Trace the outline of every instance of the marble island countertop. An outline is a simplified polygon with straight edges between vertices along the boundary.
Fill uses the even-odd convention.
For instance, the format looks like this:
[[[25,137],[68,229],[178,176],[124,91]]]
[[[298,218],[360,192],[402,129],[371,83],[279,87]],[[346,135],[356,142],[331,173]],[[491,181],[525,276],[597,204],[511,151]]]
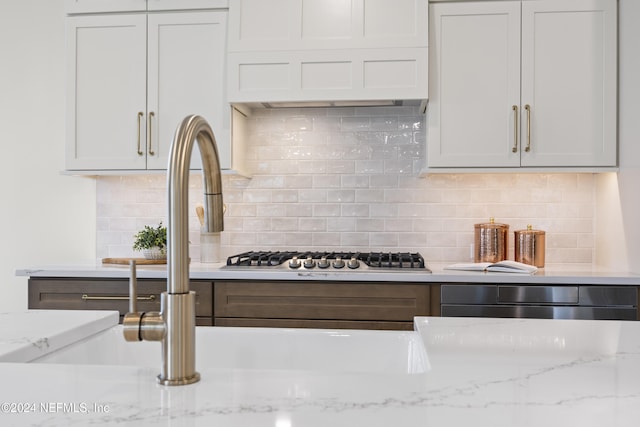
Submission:
[[[140,426],[272,426],[278,427],[341,426],[485,426],[490,427],[539,426],[549,427],[571,425],[621,427],[636,426],[640,417],[640,323],[611,321],[415,318],[416,330],[426,348],[428,367],[426,373],[362,373],[280,370],[217,369],[203,361],[196,362],[203,379],[199,383],[181,387],[157,386],[154,379],[160,368],[58,364],[0,363],[0,374],[5,385],[0,390],[0,425],[76,426],[99,425]]]
[[[99,332],[118,324],[119,316],[118,311],[88,311],[30,310],[32,311],[0,313],[0,362],[28,362],[43,356],[95,333]]]
[[[324,280],[347,281],[385,281],[435,283],[454,283],[458,282],[487,283],[576,284],[611,285],[627,285],[640,286],[640,274],[612,271],[596,268],[585,268],[549,267],[540,269],[534,274],[493,273],[445,270],[446,265],[434,264],[428,266],[433,272],[387,270],[373,271],[353,271],[289,270],[285,268],[260,269],[254,268],[228,268],[222,263],[205,264],[193,262],[190,266],[190,278],[197,280]],[[49,266],[26,268],[16,270],[16,275],[26,277],[71,277],[94,278],[127,278],[129,274],[129,267],[125,265],[112,265],[98,263],[93,264]],[[166,279],[166,265],[138,265],[137,278]]]

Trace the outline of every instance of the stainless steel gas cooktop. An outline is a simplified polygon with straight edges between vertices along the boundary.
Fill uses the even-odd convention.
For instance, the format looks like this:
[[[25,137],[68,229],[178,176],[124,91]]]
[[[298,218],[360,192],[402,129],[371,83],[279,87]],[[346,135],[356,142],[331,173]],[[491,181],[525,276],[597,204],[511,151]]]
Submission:
[[[424,259],[419,253],[397,252],[328,252],[308,251],[304,252],[294,251],[250,251],[229,257],[226,264],[227,268],[285,269],[295,271],[299,270],[370,271],[384,270],[430,272],[426,266]]]

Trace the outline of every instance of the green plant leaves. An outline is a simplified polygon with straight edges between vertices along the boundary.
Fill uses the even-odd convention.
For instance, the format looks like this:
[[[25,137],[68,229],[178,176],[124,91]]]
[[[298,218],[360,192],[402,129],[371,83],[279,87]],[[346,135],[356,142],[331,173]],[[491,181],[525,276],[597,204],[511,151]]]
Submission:
[[[154,228],[147,225],[134,236],[135,240],[132,248],[137,251],[140,251],[144,249],[149,249],[155,247],[166,248],[167,240],[167,230],[160,221],[158,226]]]

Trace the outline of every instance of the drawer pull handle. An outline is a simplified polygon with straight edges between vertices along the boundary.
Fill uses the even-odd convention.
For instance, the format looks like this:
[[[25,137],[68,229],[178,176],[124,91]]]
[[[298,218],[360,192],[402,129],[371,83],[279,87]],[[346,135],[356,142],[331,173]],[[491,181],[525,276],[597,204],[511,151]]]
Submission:
[[[87,301],[94,301],[98,300],[103,301],[120,301],[124,300],[128,301],[130,296],[90,296],[86,294],[82,294],[82,300]],[[150,295],[148,296],[143,296],[137,297],[137,301],[156,301],[156,295]]]

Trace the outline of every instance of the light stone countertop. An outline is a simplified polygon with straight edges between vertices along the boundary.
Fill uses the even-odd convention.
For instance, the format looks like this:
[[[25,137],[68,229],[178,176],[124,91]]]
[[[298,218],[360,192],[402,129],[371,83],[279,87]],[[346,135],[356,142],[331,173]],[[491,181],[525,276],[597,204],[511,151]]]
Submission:
[[[167,387],[155,385],[157,369],[144,367],[0,363],[2,413],[0,423],[4,426],[186,426],[316,427],[389,426],[461,426],[502,427],[527,426],[636,427],[640,418],[640,322],[563,320],[416,318],[416,328],[426,347],[430,370],[420,374],[333,373],[286,370],[223,370],[198,362],[202,380],[189,386]]]
[[[72,343],[118,324],[119,316],[118,311],[92,311],[28,310],[30,311],[0,313],[0,362],[28,362],[57,350]]]
[[[204,280],[315,280],[395,282],[446,283],[512,283],[535,284],[582,284],[605,285],[627,285],[640,286],[640,275],[626,272],[617,272],[594,268],[549,267],[540,269],[534,275],[524,274],[475,272],[444,270],[445,265],[429,265],[432,273],[402,270],[384,270],[371,272],[346,270],[342,271],[302,270],[288,270],[284,265],[267,270],[254,268],[228,268],[222,263],[203,264],[199,263],[190,263],[190,278]],[[95,278],[129,278],[129,269],[128,265],[106,265],[98,262],[94,264],[33,267],[16,270],[16,276],[33,277],[72,277]],[[166,266],[140,265],[137,269],[137,278],[166,279]]]

